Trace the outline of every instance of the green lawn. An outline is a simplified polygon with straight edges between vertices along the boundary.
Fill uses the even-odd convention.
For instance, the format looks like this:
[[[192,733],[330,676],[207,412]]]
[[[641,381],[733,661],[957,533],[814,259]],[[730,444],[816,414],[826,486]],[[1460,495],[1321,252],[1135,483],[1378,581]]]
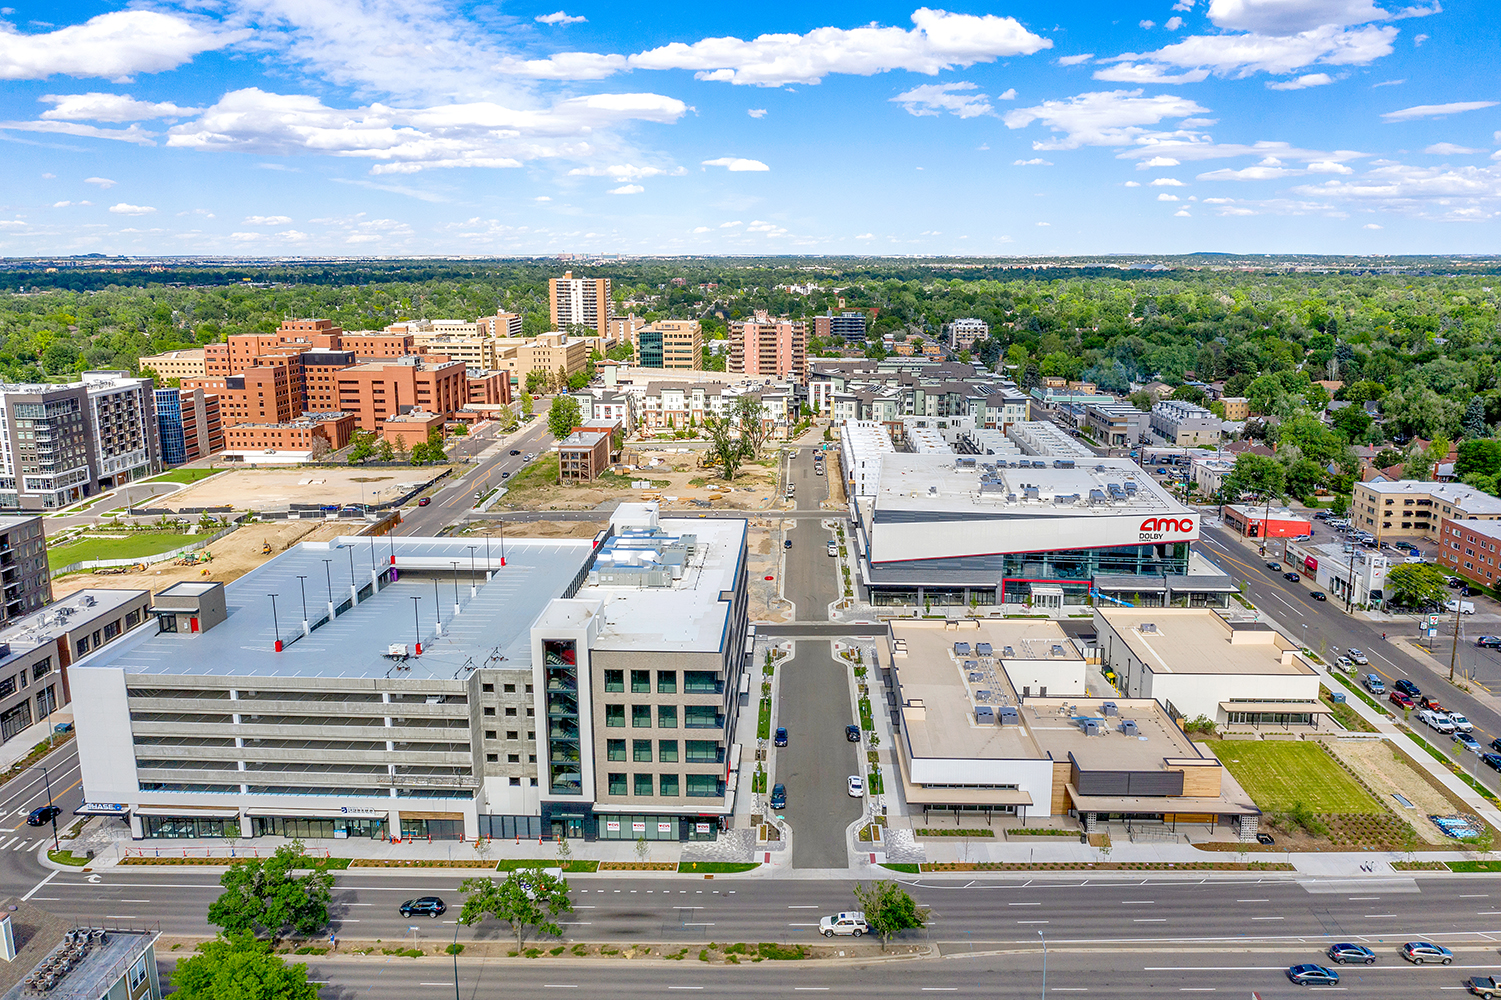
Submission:
[[[87,538],[48,550],[49,567],[53,569],[83,561],[138,558],[168,551],[187,545],[204,537],[170,532],[138,532],[116,538]]]
[[[1262,810],[1284,812],[1300,801],[1316,814],[1381,814],[1384,807],[1370,795],[1316,743],[1307,741],[1221,741],[1215,745],[1216,755]]]
[[[508,487],[508,501],[514,503],[514,498],[509,495],[531,489],[558,485],[559,467],[559,456],[555,453],[545,453],[534,460],[507,480],[492,481],[492,485]]]
[[[166,482],[190,484],[227,470],[220,468],[182,468],[170,471],[145,481],[148,482]]]

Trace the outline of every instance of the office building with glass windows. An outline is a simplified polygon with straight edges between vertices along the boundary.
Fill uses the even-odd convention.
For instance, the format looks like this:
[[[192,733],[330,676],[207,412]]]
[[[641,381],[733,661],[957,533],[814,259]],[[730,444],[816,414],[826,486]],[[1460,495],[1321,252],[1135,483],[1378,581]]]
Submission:
[[[122,817],[137,838],[290,836],[299,838],[535,836],[610,837],[625,829],[634,837],[713,837],[734,803],[729,746],[746,632],[746,521],[657,521],[655,505],[625,505],[595,539],[352,537],[299,545],[230,584],[180,582],[154,597],[151,628],[77,660],[70,670],[87,810]]]

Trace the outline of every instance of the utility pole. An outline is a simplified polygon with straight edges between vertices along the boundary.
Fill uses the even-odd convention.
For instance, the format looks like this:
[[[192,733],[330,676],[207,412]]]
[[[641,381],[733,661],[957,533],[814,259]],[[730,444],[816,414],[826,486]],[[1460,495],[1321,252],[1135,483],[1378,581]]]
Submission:
[[[1460,613],[1462,605],[1462,598],[1456,596],[1453,629],[1453,645],[1449,670],[1449,681],[1452,685],[1454,679],[1459,645],[1460,629]],[[1464,593],[1468,588],[1459,592]]]

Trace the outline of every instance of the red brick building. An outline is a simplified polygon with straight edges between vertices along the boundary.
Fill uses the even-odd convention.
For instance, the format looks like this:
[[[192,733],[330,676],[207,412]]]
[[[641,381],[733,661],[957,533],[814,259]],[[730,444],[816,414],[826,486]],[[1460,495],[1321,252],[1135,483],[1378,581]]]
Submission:
[[[1501,521],[1443,518],[1441,522],[1436,562],[1449,573],[1488,587],[1501,586]]]
[[[396,362],[373,362],[356,365],[337,373],[338,409],[356,414],[359,428],[379,433],[386,419],[410,409],[421,409],[447,420],[465,405],[468,384],[465,365],[459,361],[428,365],[419,357],[405,357]]]
[[[330,451],[347,446],[355,429],[355,418],[353,414],[338,412],[310,413],[295,421],[271,423],[249,422],[235,425],[225,431],[226,450],[232,452],[311,452],[318,449],[317,441],[321,440]]]
[[[512,400],[509,372],[491,371],[482,372],[471,370],[466,373],[467,390],[466,403],[486,405],[508,405]]]
[[[394,446],[409,450],[416,445],[426,442],[434,429],[441,431],[445,423],[445,419],[442,415],[420,410],[412,410],[405,413],[395,415],[385,418],[380,428],[380,437]]]

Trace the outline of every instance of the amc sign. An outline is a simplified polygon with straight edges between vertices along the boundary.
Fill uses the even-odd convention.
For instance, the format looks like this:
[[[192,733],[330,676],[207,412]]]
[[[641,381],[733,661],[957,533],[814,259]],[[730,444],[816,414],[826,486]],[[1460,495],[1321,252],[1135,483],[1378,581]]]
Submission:
[[[1156,543],[1166,541],[1190,540],[1194,537],[1195,525],[1193,517],[1171,518],[1156,517],[1143,520],[1139,528],[1139,541],[1145,543]]]

